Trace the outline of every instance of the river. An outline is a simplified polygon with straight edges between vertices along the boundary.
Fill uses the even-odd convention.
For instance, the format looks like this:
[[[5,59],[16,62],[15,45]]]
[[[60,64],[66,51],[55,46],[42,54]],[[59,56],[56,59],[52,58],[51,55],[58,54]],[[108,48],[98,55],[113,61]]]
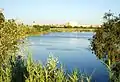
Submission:
[[[94,33],[92,32],[55,32],[57,33],[52,33],[36,36],[34,36],[28,37],[29,45],[29,49],[30,51],[33,55],[33,59],[35,60],[39,60],[44,63],[46,61],[50,54],[54,55],[54,57],[58,57],[59,61],[63,64],[64,68],[70,71],[76,68],[80,70],[82,72],[88,74],[88,75],[92,74],[92,79],[93,82],[108,82],[108,75],[106,67],[100,61],[95,55],[94,53],[93,55],[90,49],[89,50],[90,46],[90,40],[88,39],[91,39]],[[93,74],[92,73],[94,70],[95,72]]]

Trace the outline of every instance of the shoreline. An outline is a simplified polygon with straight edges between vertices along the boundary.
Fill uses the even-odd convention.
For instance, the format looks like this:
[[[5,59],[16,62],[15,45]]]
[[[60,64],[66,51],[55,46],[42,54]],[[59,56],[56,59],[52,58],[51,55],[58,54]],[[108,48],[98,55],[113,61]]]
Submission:
[[[38,32],[27,34],[27,38],[29,36],[36,36],[46,34],[48,34],[52,32],[96,32],[94,31],[98,28],[92,29],[87,29],[89,28],[84,29],[80,28],[50,28],[50,30],[46,31]]]

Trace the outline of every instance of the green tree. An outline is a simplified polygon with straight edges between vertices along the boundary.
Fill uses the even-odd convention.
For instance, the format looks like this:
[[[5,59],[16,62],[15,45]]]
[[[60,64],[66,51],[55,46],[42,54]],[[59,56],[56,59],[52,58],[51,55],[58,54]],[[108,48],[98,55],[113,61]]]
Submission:
[[[0,24],[4,22],[5,20],[5,18],[2,12],[0,12]]]
[[[101,29],[97,29],[96,32],[96,33],[93,37],[92,41],[91,42],[91,48],[93,52],[97,57],[106,63],[106,65],[108,65],[112,71],[112,66],[117,63],[120,62],[120,15],[118,16],[114,16],[114,14],[109,11],[108,13],[105,13],[104,17],[103,17],[105,21],[104,22],[102,26],[101,25]],[[115,67],[113,68],[119,68],[119,73],[120,73],[120,65],[116,65],[119,66],[119,67]],[[115,71],[117,72],[118,69]]]
[[[19,48],[19,46],[17,45],[21,44],[22,40],[22,38],[26,37],[25,36],[25,32],[23,27],[25,26],[21,25],[18,25],[14,22],[16,21],[12,19],[7,21],[3,21],[6,19],[2,18],[4,19],[1,18],[1,20],[3,20],[1,24],[0,25],[0,62],[4,61],[9,58],[10,55],[14,53],[16,53],[16,52]],[[2,14],[0,14],[4,16],[3,17],[5,16]]]

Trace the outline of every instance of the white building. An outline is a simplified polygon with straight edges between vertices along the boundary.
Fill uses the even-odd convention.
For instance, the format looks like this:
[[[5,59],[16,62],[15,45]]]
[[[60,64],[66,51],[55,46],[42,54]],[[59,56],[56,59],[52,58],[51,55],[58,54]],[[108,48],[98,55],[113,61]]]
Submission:
[[[75,27],[73,26],[77,26],[80,25],[76,22],[74,22],[70,21],[72,22],[68,22],[64,25]]]

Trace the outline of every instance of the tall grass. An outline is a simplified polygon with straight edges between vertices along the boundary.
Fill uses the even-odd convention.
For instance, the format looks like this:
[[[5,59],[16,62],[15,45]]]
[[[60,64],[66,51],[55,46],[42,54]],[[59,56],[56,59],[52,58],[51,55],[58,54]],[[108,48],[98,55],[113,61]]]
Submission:
[[[106,67],[109,75],[110,82],[120,82],[120,62],[114,63],[111,65],[106,64],[103,60],[100,60],[102,64],[103,63]]]
[[[8,61],[5,62],[7,63],[2,64],[2,66],[0,68],[0,82],[90,82],[91,78],[90,80],[89,76],[84,75],[86,74],[81,74],[78,70],[74,70],[72,71],[74,72],[70,73],[65,72],[62,65],[61,64],[59,68],[58,66],[58,62],[59,63],[57,58],[52,57],[54,56],[49,56],[45,65],[42,65],[41,63],[37,61],[33,61],[33,60],[31,56],[32,55],[28,55],[27,59],[21,58],[21,56],[17,56],[17,57],[13,55]]]

